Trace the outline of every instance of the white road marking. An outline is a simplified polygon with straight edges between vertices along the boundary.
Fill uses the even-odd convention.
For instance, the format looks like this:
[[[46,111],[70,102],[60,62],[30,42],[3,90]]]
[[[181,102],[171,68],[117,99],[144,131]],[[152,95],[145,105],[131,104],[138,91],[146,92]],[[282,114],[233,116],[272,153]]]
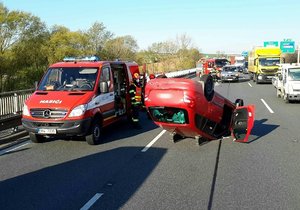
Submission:
[[[159,138],[167,131],[165,130],[161,131],[147,146],[142,150],[140,151],[142,152],[146,152]]]
[[[252,86],[252,85],[249,81],[248,84],[251,88]]]
[[[101,196],[105,193],[96,193],[82,208],[79,210],[88,210]]]
[[[265,99],[261,99],[261,100],[267,108],[268,109],[270,113],[274,113],[274,112],[264,100]]]
[[[26,142],[28,143],[24,143],[15,147],[6,149],[2,151],[0,151],[0,155],[4,155],[3,154],[11,152],[16,150],[29,144],[31,143]]]

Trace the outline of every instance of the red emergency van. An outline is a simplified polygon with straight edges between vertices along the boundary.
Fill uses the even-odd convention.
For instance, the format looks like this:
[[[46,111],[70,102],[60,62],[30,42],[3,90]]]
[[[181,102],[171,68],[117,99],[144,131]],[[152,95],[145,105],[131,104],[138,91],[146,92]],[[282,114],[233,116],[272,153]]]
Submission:
[[[214,85],[212,75],[203,75],[198,81],[182,78],[174,78],[150,80],[147,84],[145,94],[145,104],[148,111],[155,123],[173,134],[174,141],[179,137],[192,137],[199,141],[203,139],[211,140],[218,139],[231,133],[237,142],[247,142],[254,123],[254,105],[243,106],[243,102],[240,98],[234,103],[225,98],[214,90]]]
[[[135,62],[111,61],[100,61],[96,56],[79,58],[67,58],[62,62],[56,63],[50,66],[39,83],[37,89],[27,100],[24,105],[22,120],[23,127],[29,132],[31,140],[36,143],[43,142],[47,137],[56,136],[79,136],[84,137],[88,144],[94,145],[101,142],[101,129],[106,126],[126,117],[130,118],[130,98],[128,92],[129,85],[132,80],[132,73],[136,73],[138,66]]]

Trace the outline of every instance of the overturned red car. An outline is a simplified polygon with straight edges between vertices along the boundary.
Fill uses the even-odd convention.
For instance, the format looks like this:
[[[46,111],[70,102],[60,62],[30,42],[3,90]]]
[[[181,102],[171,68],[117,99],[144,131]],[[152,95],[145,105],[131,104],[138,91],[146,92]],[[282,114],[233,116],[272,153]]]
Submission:
[[[252,128],[254,124],[254,113],[255,109],[254,105],[244,106],[242,99],[237,99],[234,103],[217,93],[214,89],[214,83],[211,75],[203,75],[198,81],[182,78],[169,78],[150,80],[147,84],[145,92],[145,104],[148,112],[155,123],[173,134],[173,140],[175,141],[181,138],[188,137],[194,138],[199,142],[205,140],[212,140],[221,138],[224,136],[232,134],[236,142],[247,142]]]

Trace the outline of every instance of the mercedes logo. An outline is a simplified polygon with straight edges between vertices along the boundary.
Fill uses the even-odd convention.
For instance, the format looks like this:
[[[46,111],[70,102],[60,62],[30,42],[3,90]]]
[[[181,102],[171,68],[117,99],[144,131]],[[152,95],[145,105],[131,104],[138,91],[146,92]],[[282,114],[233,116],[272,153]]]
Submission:
[[[51,114],[51,111],[48,109],[43,112],[43,116],[46,118],[50,118]]]

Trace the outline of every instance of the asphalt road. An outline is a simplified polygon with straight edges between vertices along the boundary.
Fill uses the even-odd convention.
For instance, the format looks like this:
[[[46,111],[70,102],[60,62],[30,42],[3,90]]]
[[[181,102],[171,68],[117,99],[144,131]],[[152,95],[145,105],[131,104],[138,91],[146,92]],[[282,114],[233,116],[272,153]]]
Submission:
[[[104,130],[104,144],[90,147],[86,142],[78,140],[56,140],[40,144],[34,144],[28,141],[14,147],[0,151],[0,209],[124,209],[253,209],[300,209],[300,166],[298,162],[300,145],[299,129],[300,107],[299,103],[286,104],[283,100],[276,97],[276,92],[272,85],[268,84],[257,85],[246,80],[236,83],[224,83],[216,84],[215,90],[233,101],[237,98],[243,98],[246,104],[254,104],[256,108],[255,117],[255,123],[249,143],[239,143],[233,142],[231,137],[213,141],[198,146],[193,139],[185,139],[176,143],[171,142],[171,136],[155,125],[142,113],[143,130],[133,130],[125,120]]]

